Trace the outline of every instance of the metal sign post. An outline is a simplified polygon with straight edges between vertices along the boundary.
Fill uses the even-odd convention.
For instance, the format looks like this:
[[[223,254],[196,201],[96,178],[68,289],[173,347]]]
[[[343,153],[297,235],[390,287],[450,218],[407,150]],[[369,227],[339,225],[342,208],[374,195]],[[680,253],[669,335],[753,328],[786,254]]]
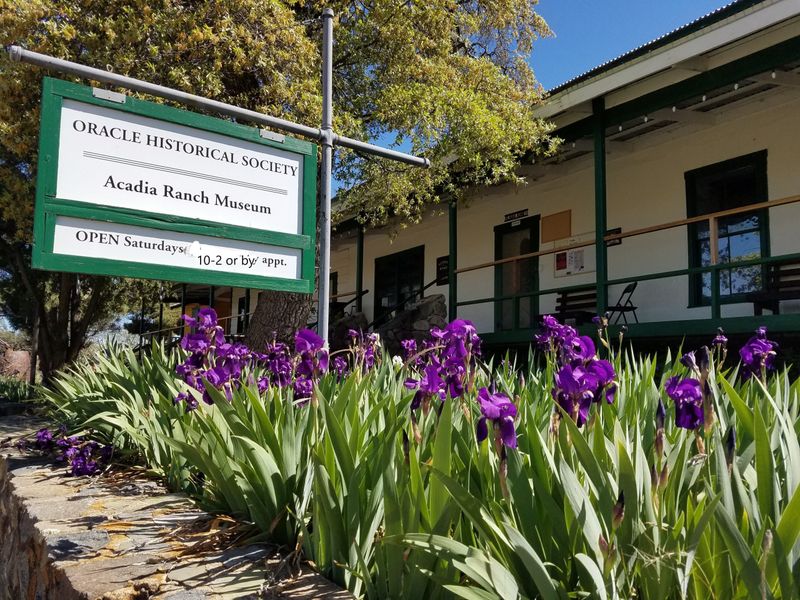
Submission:
[[[426,159],[335,134],[332,125],[333,10],[325,8],[323,15],[322,80],[323,110],[321,128],[315,128],[163,86],[26,50],[18,46],[12,46],[8,49],[11,60],[26,63],[96,81],[171,100],[238,119],[255,123],[318,141],[322,147],[320,206],[321,216],[320,247],[320,266],[318,290],[318,331],[326,341],[328,336],[330,290],[329,285],[330,263],[331,190],[333,147],[338,146],[415,166],[428,167],[431,163]],[[275,136],[267,131],[261,133],[266,139]]]

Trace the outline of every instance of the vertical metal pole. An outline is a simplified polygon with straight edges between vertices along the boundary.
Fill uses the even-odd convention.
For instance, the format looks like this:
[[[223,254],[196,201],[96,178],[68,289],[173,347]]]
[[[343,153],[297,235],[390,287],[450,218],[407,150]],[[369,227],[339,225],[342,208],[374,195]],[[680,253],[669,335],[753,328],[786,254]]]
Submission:
[[[187,285],[182,283],[181,288],[181,315],[184,315],[186,311],[186,295]]]
[[[608,292],[606,283],[608,278],[607,261],[607,248],[604,240],[607,228],[606,183],[605,109],[604,97],[592,100],[593,118],[594,157],[595,197],[595,225],[597,309],[599,314],[603,314],[608,306]]]
[[[321,127],[322,137],[321,186],[320,210],[321,214],[320,243],[320,268],[318,290],[318,333],[326,342],[328,339],[330,290],[329,286],[330,268],[331,192],[333,143],[332,114],[332,64],[333,42],[333,11],[326,8],[323,12],[322,78],[322,122]]]
[[[139,329],[139,351],[141,352],[143,347],[144,333],[145,304],[145,299],[142,295],[141,304],[140,318]]]
[[[208,307],[213,309],[215,290],[215,286],[210,286],[209,290],[208,303]]]
[[[364,237],[364,228],[359,225],[358,229],[356,245],[356,292],[357,296],[356,301],[356,312],[362,312],[363,308],[363,281]]]
[[[719,319],[721,316],[721,309],[719,301],[720,291],[720,270],[715,268],[711,273],[711,311],[712,319]],[[718,224],[716,217],[710,217],[709,222],[710,262],[712,266],[717,265],[719,261]]]
[[[162,333],[163,325],[163,294],[159,291],[159,307],[158,330],[158,339],[160,340],[163,336],[163,331]]]
[[[449,285],[448,312],[449,320],[452,321],[456,318],[457,310],[457,276],[456,272],[457,266],[457,203],[454,201],[449,203],[449,242],[448,281]]]

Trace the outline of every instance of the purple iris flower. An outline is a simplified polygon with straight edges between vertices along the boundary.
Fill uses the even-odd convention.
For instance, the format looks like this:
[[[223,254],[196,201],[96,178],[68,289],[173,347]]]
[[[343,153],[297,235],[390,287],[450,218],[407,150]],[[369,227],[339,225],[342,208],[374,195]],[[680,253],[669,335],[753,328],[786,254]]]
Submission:
[[[691,378],[682,379],[677,376],[672,376],[666,383],[665,388],[668,395],[676,403],[676,425],[681,428],[693,430],[704,423],[704,414],[702,402],[703,395],[701,385],[697,379]]]
[[[748,379],[752,376],[761,376],[765,370],[771,370],[775,368],[775,360],[778,344],[767,339],[767,328],[762,326],[757,329],[755,335],[741,348],[739,352],[742,364],[742,375],[744,379]]]
[[[195,397],[191,394],[187,392],[180,392],[174,400],[174,404],[178,404],[182,402],[185,404],[185,412],[190,412],[194,410],[198,407],[198,402]]]
[[[39,447],[44,447],[48,446],[52,443],[53,439],[53,435],[51,431],[47,428],[43,428],[36,432],[36,442]]]
[[[724,330],[718,327],[717,334],[712,341],[712,346],[725,348],[728,342],[728,338],[724,334]]]
[[[312,397],[313,389],[313,380],[303,377],[299,377],[294,381],[293,388],[294,396],[295,400],[307,400]]]
[[[188,352],[204,354],[209,351],[211,344],[207,336],[203,333],[195,333],[193,334],[189,334],[183,337],[181,341],[181,347]]]
[[[570,360],[588,360],[594,357],[596,353],[595,345],[590,337],[586,336],[579,336],[571,339],[566,346],[565,350]]]
[[[346,358],[340,355],[335,357],[332,362],[332,370],[336,376],[338,380],[340,380],[347,376],[349,370],[349,366]]]
[[[311,330],[305,329],[298,332],[295,337],[295,350],[300,356],[300,361],[296,368],[297,373],[308,378],[313,378],[317,377],[328,370],[328,353],[324,348],[324,342],[321,337]]]
[[[446,335],[446,330],[441,329],[437,327],[432,327],[429,332],[431,336],[434,340],[439,340],[443,339]]]
[[[444,397],[444,391],[445,383],[441,377],[439,368],[434,363],[426,367],[423,372],[423,375],[419,382],[419,388],[422,393],[433,396],[436,395],[440,397]]]
[[[556,386],[551,392],[555,401],[570,415],[574,417],[578,426],[582,426],[588,419],[589,410],[594,399],[594,390],[596,386],[596,379],[591,376],[587,377],[587,373],[584,367],[567,364],[559,370],[556,376]]]
[[[534,335],[534,339],[541,350],[548,351],[559,351],[570,343],[573,339],[577,337],[577,331],[573,328],[567,325],[562,325],[556,318],[551,315],[545,315],[542,320],[540,333]]]
[[[594,386],[593,393],[594,402],[599,402],[601,398],[601,392],[606,387],[606,401],[612,404],[616,390],[616,386],[613,381],[616,374],[612,364],[608,360],[595,359],[587,361],[584,365],[588,378],[588,384]]]
[[[478,399],[482,416],[478,421],[476,431],[477,441],[481,442],[488,437],[488,421],[492,422],[496,427],[502,443],[509,448],[517,448],[517,443],[514,419],[518,413],[516,407],[507,396],[501,393],[491,394],[487,388],[480,388],[478,395]]]
[[[403,356],[404,360],[408,360],[417,353],[417,344],[416,340],[412,339],[409,339],[401,341],[401,345],[403,352]]]
[[[295,351],[301,354],[309,352],[315,352],[323,348],[324,342],[322,338],[314,332],[308,329],[303,329],[296,334],[295,339]]]
[[[197,325],[202,328],[209,329],[217,326],[218,319],[216,311],[212,308],[208,307],[204,307],[199,310],[197,314]]]

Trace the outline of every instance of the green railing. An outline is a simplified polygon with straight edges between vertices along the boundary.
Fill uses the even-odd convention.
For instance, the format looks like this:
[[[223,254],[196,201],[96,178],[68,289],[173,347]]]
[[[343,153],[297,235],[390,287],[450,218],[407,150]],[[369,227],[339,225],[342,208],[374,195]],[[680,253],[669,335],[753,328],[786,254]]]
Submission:
[[[800,202],[800,194],[777,200],[757,203],[742,207],[623,232],[608,235],[604,238],[606,242],[663,231],[669,229],[686,226],[706,221],[709,225],[712,264],[708,265],[633,275],[609,279],[601,284],[607,291],[610,286],[638,282],[711,273],[710,319],[717,320],[721,318],[721,307],[724,302],[720,290],[720,275],[723,270],[757,266],[767,266],[779,263],[792,262],[800,262],[800,252],[783,254],[733,262],[719,262],[718,241],[718,219],[737,214],[770,209]],[[574,285],[562,286],[515,294],[489,296],[475,299],[456,301],[455,306],[460,307],[514,300],[515,323],[517,325],[520,301],[525,298],[538,298],[543,296],[587,289],[591,286],[598,287],[597,282]],[[493,268],[506,263],[529,259],[565,251],[570,249],[593,246],[595,242],[581,242],[564,247],[538,251],[461,268],[455,269],[455,275],[487,268]]]

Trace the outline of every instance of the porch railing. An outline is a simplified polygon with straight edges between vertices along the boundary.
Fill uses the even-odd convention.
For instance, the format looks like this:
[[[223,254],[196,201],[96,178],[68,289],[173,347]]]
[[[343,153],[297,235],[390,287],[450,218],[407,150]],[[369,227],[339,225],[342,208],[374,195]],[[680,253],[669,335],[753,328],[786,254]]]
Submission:
[[[635,275],[609,279],[601,283],[607,287],[613,285],[706,273],[711,273],[711,318],[718,319],[721,315],[720,288],[720,271],[744,267],[768,265],[787,261],[800,260],[800,252],[792,253],[733,262],[719,262],[719,236],[718,225],[719,219],[730,216],[789,205],[800,202],[800,195],[794,195],[781,199],[756,203],[745,206],[635,229],[619,233],[609,234],[604,237],[605,243],[705,222],[709,224],[710,265]],[[588,285],[584,284],[563,286],[515,294],[485,297],[476,299],[462,300],[455,303],[458,307],[497,302],[507,300],[514,300],[515,315],[519,308],[519,301],[524,298],[531,298],[583,289]],[[456,275],[509,263],[558,253],[573,249],[594,246],[596,241],[592,240],[481,263],[455,269]]]

